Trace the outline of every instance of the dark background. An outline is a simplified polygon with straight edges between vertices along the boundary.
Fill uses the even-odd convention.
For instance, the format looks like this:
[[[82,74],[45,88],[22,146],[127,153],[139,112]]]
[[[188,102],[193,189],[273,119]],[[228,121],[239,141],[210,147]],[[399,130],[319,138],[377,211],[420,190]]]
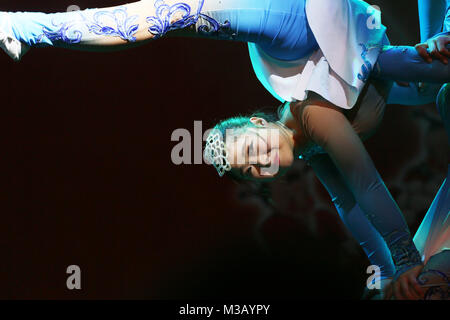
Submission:
[[[360,298],[367,276],[364,271],[369,264],[362,251],[344,229],[327,195],[308,168],[301,163],[296,165],[285,180],[269,186],[276,203],[275,207],[268,207],[252,187],[238,186],[227,179],[218,179],[214,169],[201,165],[174,165],[171,161],[171,134],[177,127],[193,131],[194,120],[202,120],[206,130],[218,120],[232,115],[279,104],[260,85],[251,68],[245,44],[201,39],[164,39],[139,48],[113,53],[89,53],[50,48],[31,50],[20,63],[14,63],[4,54],[0,54],[2,103],[0,121],[0,207],[2,220],[0,226],[0,298],[7,299],[133,299],[228,297],[309,298]],[[382,128],[366,145],[379,170],[400,206],[414,233],[443,180],[447,164],[446,137],[434,105],[419,107],[388,106]],[[415,44],[419,39],[417,1],[372,1],[381,6],[391,41],[396,44]],[[64,11],[71,3],[86,8],[120,5],[124,1],[16,1],[2,2],[2,10],[55,12]],[[66,268],[74,263],[82,269],[82,291],[66,289]]]

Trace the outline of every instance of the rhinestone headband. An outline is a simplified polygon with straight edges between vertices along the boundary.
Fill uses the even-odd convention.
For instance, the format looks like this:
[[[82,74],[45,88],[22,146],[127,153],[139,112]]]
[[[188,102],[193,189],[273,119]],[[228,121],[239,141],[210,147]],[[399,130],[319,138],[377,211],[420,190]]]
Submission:
[[[204,151],[204,159],[215,167],[220,177],[224,176],[227,171],[231,171],[231,165],[228,159],[228,153],[225,147],[225,144],[221,132],[213,129],[206,140],[206,143]]]

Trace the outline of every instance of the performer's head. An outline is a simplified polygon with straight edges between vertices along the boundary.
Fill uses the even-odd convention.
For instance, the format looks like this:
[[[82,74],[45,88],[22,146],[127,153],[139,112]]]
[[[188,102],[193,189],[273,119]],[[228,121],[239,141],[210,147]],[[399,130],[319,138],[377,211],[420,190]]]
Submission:
[[[250,180],[273,179],[283,175],[292,164],[294,159],[292,135],[289,134],[289,130],[279,121],[277,116],[272,114],[256,113],[249,116],[240,116],[227,119],[220,122],[214,127],[207,138],[204,153],[204,158],[206,162],[213,165],[221,176],[228,175],[237,180]]]

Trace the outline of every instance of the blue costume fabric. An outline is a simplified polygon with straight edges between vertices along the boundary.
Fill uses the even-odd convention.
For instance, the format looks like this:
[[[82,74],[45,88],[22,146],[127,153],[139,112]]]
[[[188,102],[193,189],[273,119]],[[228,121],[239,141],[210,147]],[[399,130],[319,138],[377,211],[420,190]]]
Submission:
[[[419,15],[420,23],[420,32],[421,42],[423,43],[437,34],[443,31],[450,31],[450,0],[418,0]],[[441,84],[429,84],[419,89],[418,85],[411,82],[409,87],[400,86],[395,83],[390,93],[388,101],[389,104],[416,105],[423,105],[435,102],[438,93],[441,87]]]
[[[224,1],[227,6],[221,6],[207,16],[193,17],[192,22],[204,19],[209,20],[202,26],[215,25],[214,31],[221,32],[209,33],[199,28],[199,34],[213,37],[224,35],[238,41],[258,43],[267,53],[281,60],[295,60],[310,54],[319,47],[307,22],[305,11],[305,0],[299,1],[277,1],[257,0],[235,1]],[[133,36],[136,31],[136,17],[129,15],[125,7],[119,7],[114,10],[90,9],[82,11],[49,14],[25,12],[15,12],[10,14],[13,21],[13,30],[15,37],[31,46],[42,45],[66,45],[80,42],[94,33],[98,35],[115,36],[132,42],[135,40]],[[180,24],[180,27],[174,26],[159,29],[154,32],[157,36],[162,36],[167,32],[187,25]],[[209,4],[207,0],[200,0],[198,4],[204,7]],[[153,18],[163,20],[157,13]],[[159,1],[161,6],[165,5],[164,1]]]
[[[201,36],[254,43],[268,55],[282,61],[291,61],[307,57],[321,48],[311,28],[305,12],[306,0],[200,0],[195,2],[199,8],[194,8],[182,2],[168,6],[163,0],[153,0],[156,10],[155,14],[146,18],[153,25],[148,30],[156,39],[173,30],[194,27],[196,34]],[[362,159],[360,171],[353,171],[347,166],[339,167],[340,173],[344,175],[344,192],[349,192],[348,196],[355,201],[351,207],[342,208],[338,203],[336,208],[346,224],[363,247],[372,263],[381,266],[383,277],[392,277],[395,271],[402,272],[420,263],[420,258],[411,238],[408,228],[399,210],[376,171],[369,166],[364,167],[366,159]],[[101,37],[116,37],[128,42],[135,42],[138,29],[138,17],[129,13],[126,6],[113,9],[92,9],[76,12],[50,14],[22,12],[10,13],[12,32],[17,39],[31,46],[54,46],[71,47],[80,43],[95,41]],[[443,83],[450,80],[450,66],[443,66],[436,62],[429,64],[422,60],[412,48],[405,47],[379,48],[380,56],[374,71],[379,79],[394,80],[439,82]],[[339,190],[331,187],[333,174],[320,177],[333,199]],[[367,81],[372,69],[371,63],[364,63],[360,81]],[[181,19],[173,22],[170,12],[182,12]],[[361,55],[364,61],[366,52],[363,45]],[[333,28],[333,21],[329,21],[329,28]]]
[[[443,31],[450,31],[450,0],[418,0],[420,27],[421,42],[424,42],[431,38],[435,35]]]
[[[265,52],[276,59],[290,61],[305,57],[320,48],[309,25],[305,10],[306,0],[297,1],[291,0],[278,1],[270,0],[248,0],[244,1],[232,0],[225,1],[199,0],[197,14],[186,14],[181,21],[170,24],[163,12],[147,19],[162,23],[162,27],[150,29],[150,32],[159,37],[171,30],[183,28],[197,23],[197,33],[214,37],[225,34],[234,40],[255,43]],[[98,37],[117,37],[130,42],[136,41],[135,35],[138,29],[137,16],[130,14],[124,6],[109,10],[97,9],[50,14],[23,12],[10,13],[12,32],[17,39],[31,46],[57,45],[66,46],[82,42],[94,41]],[[395,48],[383,49],[376,69],[380,78],[391,80],[442,82],[449,79],[450,66],[443,68],[439,65],[429,65],[421,59],[417,59],[417,54],[410,48]],[[155,0],[155,6],[162,8],[167,5],[161,0]],[[217,10],[209,10],[208,5],[217,3]],[[370,64],[362,67],[369,73],[371,69]],[[187,7],[186,12],[191,13],[192,8]],[[203,8],[209,15],[202,14]],[[205,32],[206,29],[212,30],[217,32]],[[176,5],[169,9],[176,11]],[[207,24],[198,25],[205,20]],[[361,54],[366,55],[364,49]],[[409,67],[403,68],[406,63]]]

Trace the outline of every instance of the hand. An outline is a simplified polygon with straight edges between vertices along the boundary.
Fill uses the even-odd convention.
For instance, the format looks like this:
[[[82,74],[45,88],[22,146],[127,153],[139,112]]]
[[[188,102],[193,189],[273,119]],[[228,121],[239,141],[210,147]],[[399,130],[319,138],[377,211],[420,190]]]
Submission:
[[[426,41],[426,42],[418,44],[415,47],[418,53],[423,59],[429,63],[432,63],[433,57],[439,60],[444,64],[448,64],[448,58],[450,58],[450,50],[446,48],[448,44],[450,44],[450,35],[440,35]]]
[[[385,289],[385,300],[397,299],[398,300],[418,300],[424,297],[425,291],[418,283],[417,278],[421,272],[424,266],[423,265],[419,265],[408,270],[400,275],[396,281],[392,281]]]

